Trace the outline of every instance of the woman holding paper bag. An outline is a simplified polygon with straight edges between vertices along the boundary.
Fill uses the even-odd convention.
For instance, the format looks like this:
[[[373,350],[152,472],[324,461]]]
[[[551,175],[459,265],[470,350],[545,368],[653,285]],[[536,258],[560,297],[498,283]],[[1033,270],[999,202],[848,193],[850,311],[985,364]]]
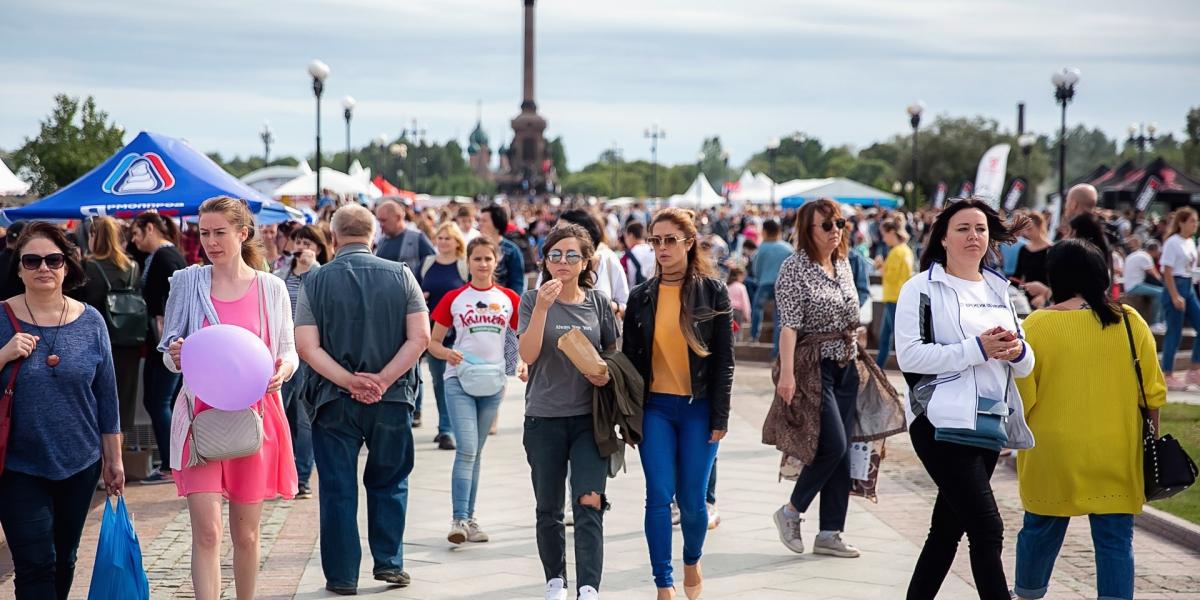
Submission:
[[[684,591],[689,600],[699,597],[703,581],[699,563],[708,526],[706,493],[719,442],[727,433],[734,364],[731,309],[727,286],[717,277],[708,253],[699,250],[693,211],[669,207],[658,212],[651,224],[649,242],[655,251],[657,274],[632,291],[624,321],[623,350],[646,381],[648,391],[643,422],[643,441],[639,448],[646,481],[647,495],[644,527],[659,600],[675,598],[671,568],[672,528],[670,506],[673,498],[678,500],[684,544]]]
[[[439,301],[432,314],[434,325],[429,351],[434,357],[448,363],[444,378],[446,405],[457,446],[452,475],[452,524],[447,539],[455,545],[465,542],[486,542],[489,538],[479,527],[475,519],[474,509],[479,483],[482,448],[488,436],[488,426],[492,423],[504,394],[506,380],[504,353],[506,328],[516,328],[519,299],[513,291],[494,284],[493,278],[500,255],[499,246],[482,236],[471,241],[466,250],[471,280],[468,284],[448,293]],[[452,326],[456,334],[454,348],[446,348],[443,343]]]
[[[586,267],[595,250],[587,232],[577,225],[563,224],[552,230],[545,240],[541,287],[525,292],[521,300],[518,333],[520,358],[529,365],[523,441],[531,471],[536,504],[536,539],[547,582],[545,599],[563,600],[567,599],[565,528],[563,521],[565,487],[569,466],[572,499],[578,596],[581,600],[597,600],[603,562],[603,520],[608,461],[601,456],[594,439],[592,416],[593,386],[607,385],[609,374],[583,375],[558,348],[559,338],[572,329],[584,334],[596,350],[614,349],[618,333],[608,296],[592,289],[594,274]]]

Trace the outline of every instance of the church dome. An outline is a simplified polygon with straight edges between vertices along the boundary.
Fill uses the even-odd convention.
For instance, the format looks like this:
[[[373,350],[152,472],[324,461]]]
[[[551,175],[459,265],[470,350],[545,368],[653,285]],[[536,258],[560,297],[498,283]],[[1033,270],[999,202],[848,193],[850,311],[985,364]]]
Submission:
[[[487,146],[489,143],[489,138],[482,128],[481,123],[477,122],[469,137],[468,153],[473,154],[477,153],[482,146]]]

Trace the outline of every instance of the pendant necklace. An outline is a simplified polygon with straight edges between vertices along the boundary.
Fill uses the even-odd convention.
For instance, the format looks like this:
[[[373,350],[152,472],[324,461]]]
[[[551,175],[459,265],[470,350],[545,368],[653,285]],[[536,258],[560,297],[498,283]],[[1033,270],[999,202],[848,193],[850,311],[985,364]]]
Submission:
[[[60,317],[58,327],[55,331],[55,336],[51,341],[48,350],[48,355],[44,363],[51,369],[52,376],[56,376],[56,372],[55,368],[60,362],[60,357],[54,353],[54,349],[62,328],[68,303],[64,297],[63,302],[63,307],[60,313]],[[27,301],[27,297],[23,297],[24,304],[34,324],[38,329],[40,334],[45,337],[43,327],[37,322],[36,318]]]

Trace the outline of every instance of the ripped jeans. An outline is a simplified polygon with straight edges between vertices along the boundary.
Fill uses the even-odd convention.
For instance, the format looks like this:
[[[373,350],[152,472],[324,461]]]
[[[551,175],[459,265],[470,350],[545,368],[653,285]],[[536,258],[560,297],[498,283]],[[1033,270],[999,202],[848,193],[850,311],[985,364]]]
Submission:
[[[570,490],[579,497],[572,498],[576,572],[576,588],[589,585],[599,590],[603,564],[603,512],[609,506],[604,495],[607,481],[608,460],[600,455],[594,440],[592,414],[567,417],[525,417],[523,442],[530,467],[536,506],[536,541],[546,580],[561,578],[567,582],[566,532],[563,520],[567,478],[569,465]]]

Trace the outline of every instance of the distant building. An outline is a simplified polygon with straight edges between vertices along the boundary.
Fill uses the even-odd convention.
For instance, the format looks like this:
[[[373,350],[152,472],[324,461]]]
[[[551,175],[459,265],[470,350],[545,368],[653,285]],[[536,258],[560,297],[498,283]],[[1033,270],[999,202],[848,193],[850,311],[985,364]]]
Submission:
[[[491,152],[489,146],[489,139],[482,127],[481,119],[476,124],[470,135],[467,151],[469,156],[469,165],[476,176],[489,180],[493,180],[495,176],[491,169]]]

